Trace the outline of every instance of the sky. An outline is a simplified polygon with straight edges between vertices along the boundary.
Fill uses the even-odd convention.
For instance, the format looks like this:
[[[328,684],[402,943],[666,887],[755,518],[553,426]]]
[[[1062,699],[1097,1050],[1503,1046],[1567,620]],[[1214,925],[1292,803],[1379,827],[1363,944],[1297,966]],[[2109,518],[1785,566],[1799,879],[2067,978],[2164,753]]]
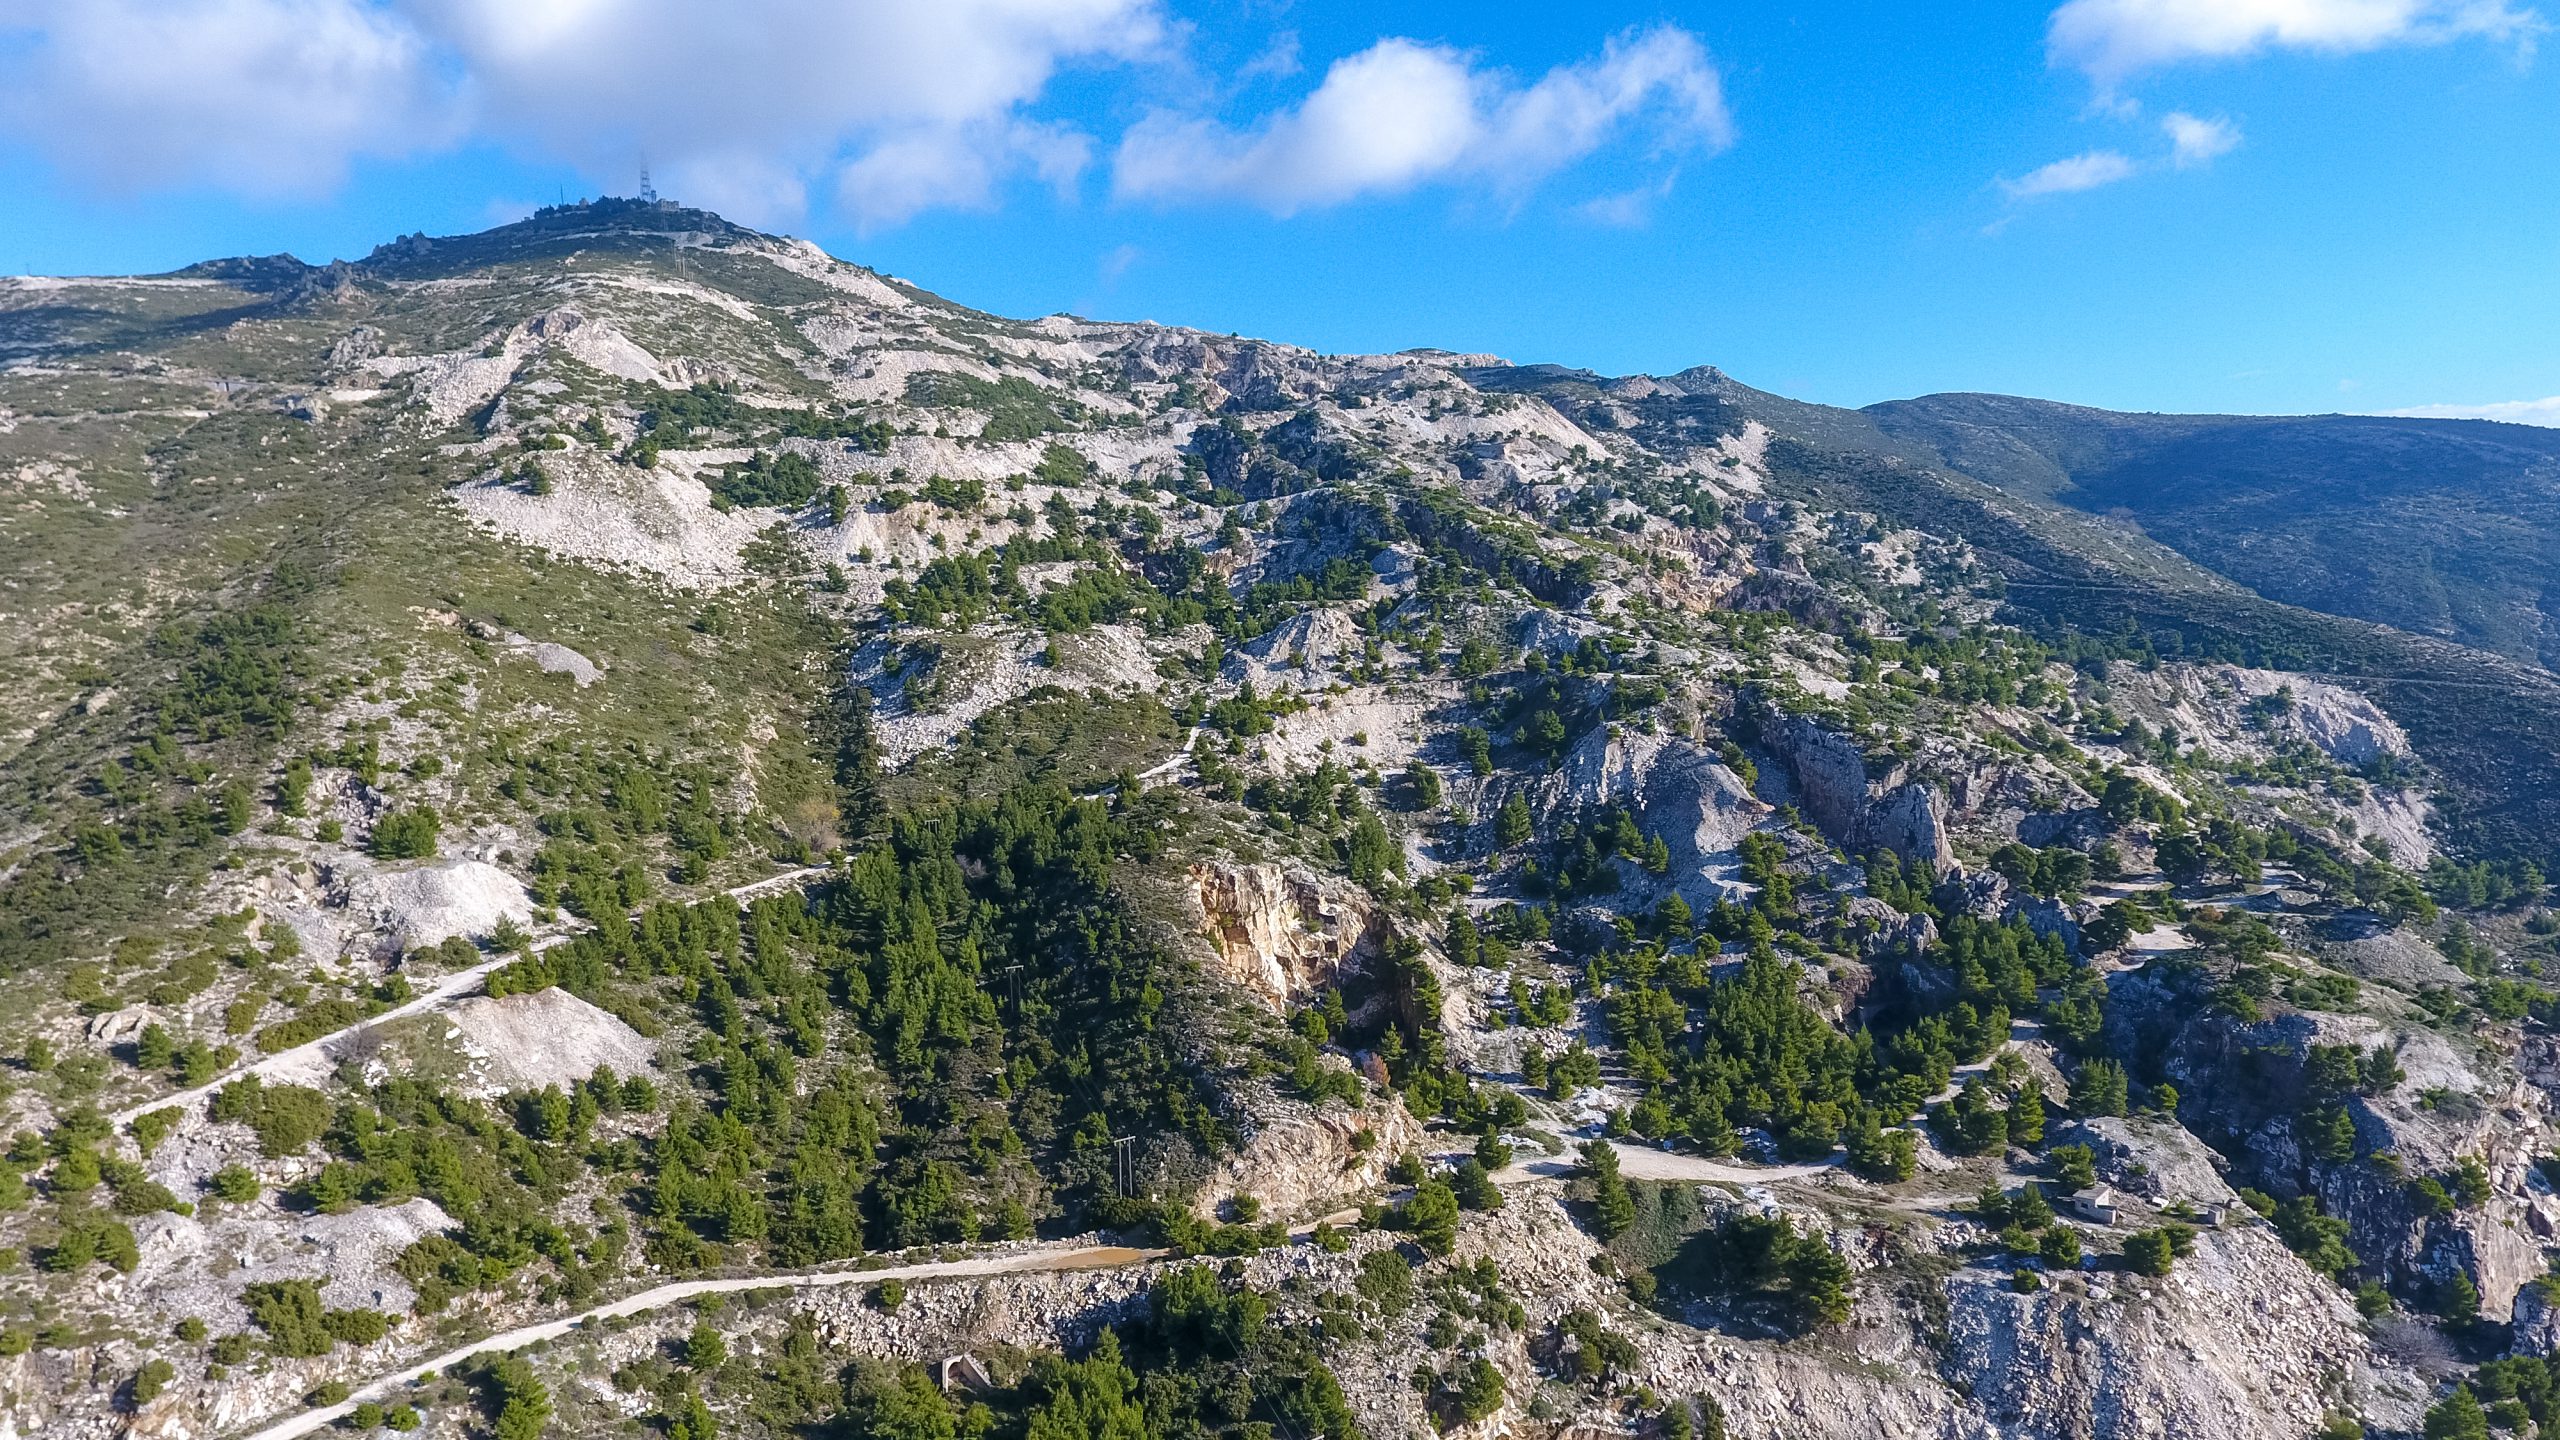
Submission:
[[[1711,364],[1758,388],[1844,406],[1946,390],[2005,391],[2128,410],[2425,413],[2560,423],[2560,60],[2536,53],[2560,16],[2514,0],[2062,0],[2061,4],[1437,3],[1433,0],[117,0],[113,0],[0,0],[0,273],[146,273],[240,252],[354,259],[395,234],[476,231],[562,198],[635,192],[645,166],[660,190],[1002,314],[1149,319],[1351,352],[1429,346],[1636,374]]]

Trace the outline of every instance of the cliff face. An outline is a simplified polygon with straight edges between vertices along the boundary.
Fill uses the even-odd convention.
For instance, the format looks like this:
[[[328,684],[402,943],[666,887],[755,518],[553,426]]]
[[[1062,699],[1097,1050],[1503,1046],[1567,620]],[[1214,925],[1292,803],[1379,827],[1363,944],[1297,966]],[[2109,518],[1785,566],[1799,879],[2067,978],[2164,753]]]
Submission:
[[[2427,1305],[2457,1273],[2478,1288],[2482,1315],[2501,1322],[2514,1311],[2519,1291],[2547,1270],[2540,1246],[2560,1231],[2560,1200],[2534,1169],[2551,1108],[2547,1092],[2485,1052],[2474,1053],[2425,1028],[2392,1026],[2368,1017],[2302,1012],[2250,1024],[2190,999],[2147,975],[2119,977],[2109,1043],[2122,1054],[2151,1056],[2157,1075],[2179,1088],[2181,1121],[2230,1159],[2232,1181],[2284,1199],[2307,1193],[2348,1226],[2346,1244],[2402,1297]],[[2343,1101],[2356,1133],[2354,1158],[2334,1161],[2316,1152],[2305,1126],[2313,1108],[2305,1066],[2314,1044],[2392,1050],[2404,1079]],[[2477,1205],[2445,1211],[2416,1182],[2447,1177],[2466,1160],[2478,1160],[2490,1179],[2490,1195]]]
[[[1375,952],[1383,939],[1383,925],[1368,895],[1353,884],[1271,864],[1203,862],[1190,867],[1191,892],[1218,971],[1283,1013]]]
[[[2376,1356],[2344,1294],[2305,1272],[2262,1224],[2205,1232],[2169,1277],[2155,1280],[2105,1273],[2062,1277],[2031,1295],[2013,1291],[2005,1268],[1961,1263],[1903,1288],[1876,1282],[1844,1330],[1817,1339],[1774,1340],[1744,1328],[1676,1323],[1626,1304],[1622,1289],[1591,1271],[1598,1248],[1543,1188],[1518,1192],[1502,1212],[1472,1221],[1458,1241],[1461,1260],[1489,1259],[1529,1311],[1528,1331],[1496,1342],[1495,1362],[1515,1378],[1537,1374],[1548,1328],[1567,1311],[1587,1308],[1635,1345],[1640,1358],[1617,1391],[1578,1410],[1535,1405],[1516,1383],[1501,1433],[1553,1439],[1642,1430],[1623,1398],[1640,1385],[1663,1397],[1711,1394],[1723,1405],[1729,1434],[1813,1440],[1987,1440],[2007,1436],[2089,1440],[2212,1436],[2220,1440],[2300,1440],[2336,1405],[2360,1404],[2382,1424],[2414,1419],[2393,1395],[2411,1380]],[[1430,1433],[1406,1375],[1431,1356],[1409,1323],[1342,1355],[1339,1378],[1372,1434]],[[1826,1230],[1854,1268],[1922,1257],[1947,1266],[1972,1227],[1921,1222],[1880,1239],[1876,1227],[1787,1205],[1798,1224]],[[1348,1255],[1281,1262],[1309,1269],[1352,1269]]]
[[[1738,873],[1737,848],[1743,836],[1769,815],[1770,807],[1754,797],[1738,775],[1694,742],[1681,736],[1614,732],[1605,725],[1588,732],[1566,755],[1556,772],[1530,782],[1531,809],[1549,823],[1560,823],[1592,807],[1614,803],[1630,811],[1646,834],[1662,836],[1669,851],[1668,885],[1694,906],[1705,907],[1722,896],[1726,882]]]
[[[1944,871],[1955,859],[1947,833],[1948,803],[1943,791],[1913,778],[1907,765],[1896,762],[1881,776],[1871,777],[1865,753],[1855,741],[1805,717],[1773,713],[1763,719],[1761,743],[1785,763],[1795,782],[1799,807],[1822,831],[1855,855],[1886,848],[1908,860],[1923,860]]]
[[[2299,1436],[2316,1428],[2342,1376],[2352,1389],[2366,1379],[2369,1351],[2356,1314],[2342,1292],[2307,1275],[2268,1229],[2253,1226],[2205,1233],[2168,1278],[2139,1284],[2119,1275],[2074,1288],[2020,1296],[1988,1274],[1970,1273],[1949,1284],[1949,1352],[1940,1373],[2005,1433],[2063,1436]]]

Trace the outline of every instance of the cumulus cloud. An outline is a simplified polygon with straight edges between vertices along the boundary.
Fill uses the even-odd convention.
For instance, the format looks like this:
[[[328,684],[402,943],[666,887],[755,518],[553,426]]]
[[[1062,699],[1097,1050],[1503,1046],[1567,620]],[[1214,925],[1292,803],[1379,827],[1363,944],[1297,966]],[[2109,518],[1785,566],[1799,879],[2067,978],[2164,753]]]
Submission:
[[[265,197],[308,193],[334,185],[356,157],[394,155],[442,143],[451,132],[450,95],[440,92],[424,66],[426,43],[401,17],[353,0],[0,0],[0,127],[35,140],[67,169],[116,190],[199,182]]]
[[[2396,417],[2477,419],[2560,428],[2560,395],[2541,399],[2470,404],[2435,404],[2382,412]]]
[[[2113,150],[2096,150],[2054,161],[2015,179],[2002,180],[2002,187],[2012,198],[2027,199],[2092,190],[2123,181],[2139,173],[2140,167],[2128,156]]]
[[[1240,129],[1203,117],[1158,112],[1125,135],[1114,162],[1114,187],[1121,196],[1164,200],[1239,198],[1281,215],[1447,180],[1472,180],[1515,195],[1639,125],[1662,147],[1716,150],[1731,144],[1733,128],[1717,71],[1702,44],[1686,31],[1665,27],[1617,37],[1595,59],[1556,68],[1524,88],[1451,48],[1394,37],[1332,64],[1321,83],[1297,106]]]
[[[1142,59],[1166,43],[1158,0],[744,0],[709,6],[693,0],[0,0],[0,121],[76,173],[115,188],[188,180],[259,192],[326,187],[355,156],[401,153],[475,136],[568,162],[597,174],[631,174],[643,162],[768,218],[786,218],[813,181],[830,178],[861,219],[898,219],[920,205],[974,201],[1007,174],[1081,168],[1084,145],[1024,116],[1063,65]]]
[[[2222,118],[2200,118],[2184,112],[2172,112],[2162,118],[2161,127],[2172,143],[2171,164],[2177,168],[2184,169],[2205,165],[2236,148],[2242,138],[2237,126]]]
[[[1060,191],[1069,190],[1089,162],[1092,138],[1070,127],[1018,121],[992,132],[977,128],[922,128],[883,141],[843,166],[836,189],[840,203],[866,227],[898,223],[933,208],[982,208],[993,203],[998,184],[1010,174],[1027,170]]]
[[[2056,62],[2081,69],[2107,88],[2135,74],[2185,61],[2235,58],[2274,49],[2352,53],[2394,46],[2436,43],[2468,36],[2527,41],[2543,27],[2535,12],[2497,0],[2069,0],[2052,13],[2048,27],[2048,52]]]

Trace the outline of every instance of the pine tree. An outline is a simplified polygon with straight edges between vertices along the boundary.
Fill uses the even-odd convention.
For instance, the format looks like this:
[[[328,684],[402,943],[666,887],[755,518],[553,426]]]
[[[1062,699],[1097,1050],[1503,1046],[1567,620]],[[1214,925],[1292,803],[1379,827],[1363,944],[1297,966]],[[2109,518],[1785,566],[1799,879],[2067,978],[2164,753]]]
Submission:
[[[844,700],[837,772],[843,828],[848,838],[856,838],[870,833],[881,820],[882,804],[878,793],[881,759],[873,720],[874,698],[867,687],[851,689]]]
[[[685,1364],[697,1371],[715,1371],[727,1358],[725,1343],[717,1329],[706,1319],[698,1319],[687,1339],[684,1352]]]
[[[1633,1224],[1635,1213],[1633,1196],[1621,1175],[1618,1154],[1609,1141],[1601,1139],[1588,1142],[1581,1149],[1583,1167],[1594,1186],[1594,1230],[1604,1243],[1623,1233]]]
[[[718,1440],[716,1423],[698,1392],[688,1386],[678,1401],[670,1408],[665,1417],[665,1432],[668,1440]]]
[[[2424,1440],[2488,1440],[2490,1433],[2485,1412],[2468,1386],[2458,1384],[2446,1397],[2426,1412],[2423,1429]]]
[[[1507,849],[1526,841],[1532,832],[1532,819],[1524,796],[1515,790],[1504,802],[1496,817],[1496,839],[1499,847]]]
[[[1437,1257],[1449,1254],[1454,1247],[1461,1209],[1456,1194],[1446,1181],[1433,1177],[1420,1181],[1403,1211],[1403,1224],[1426,1254]]]
[[[2123,1067],[2112,1060],[2094,1059],[2082,1065],[2071,1086],[2071,1109],[2082,1117],[2121,1116],[2126,1110],[2128,1083]]]
[[[2019,1092],[2008,1107],[2008,1138],[2012,1144],[2031,1149],[2042,1143],[2046,1119],[2045,1109],[2040,1091],[2031,1084]]]

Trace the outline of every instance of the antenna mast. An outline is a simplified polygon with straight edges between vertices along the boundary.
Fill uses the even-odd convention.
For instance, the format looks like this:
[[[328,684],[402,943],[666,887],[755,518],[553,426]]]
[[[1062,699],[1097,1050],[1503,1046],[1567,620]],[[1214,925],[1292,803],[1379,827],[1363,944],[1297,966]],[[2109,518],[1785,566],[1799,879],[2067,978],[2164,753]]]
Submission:
[[[648,166],[644,163],[641,168],[638,198],[643,204],[657,204],[659,197],[653,186]]]

